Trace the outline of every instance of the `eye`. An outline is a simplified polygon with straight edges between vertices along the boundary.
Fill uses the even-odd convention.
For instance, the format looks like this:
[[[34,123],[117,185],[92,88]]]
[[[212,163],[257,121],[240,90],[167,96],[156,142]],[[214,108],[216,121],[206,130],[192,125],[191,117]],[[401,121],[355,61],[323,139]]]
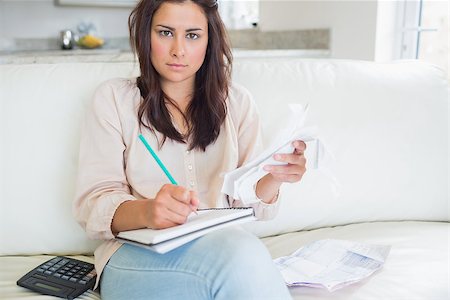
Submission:
[[[159,30],[159,34],[162,36],[167,37],[172,37],[173,35],[171,31],[166,30],[162,30],[160,32]]]
[[[199,38],[199,35],[195,33],[189,33],[185,36],[189,39],[190,39],[194,40]]]

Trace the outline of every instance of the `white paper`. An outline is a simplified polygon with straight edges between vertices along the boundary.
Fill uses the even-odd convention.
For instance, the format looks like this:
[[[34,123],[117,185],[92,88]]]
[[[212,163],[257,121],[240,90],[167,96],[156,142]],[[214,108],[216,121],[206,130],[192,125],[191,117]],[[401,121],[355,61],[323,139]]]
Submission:
[[[373,245],[341,240],[328,239],[316,241],[301,248],[290,255],[278,258],[274,260],[285,281],[288,286],[305,286],[319,288],[324,288],[330,291],[336,290],[353,283],[360,281],[369,276],[382,267],[390,250],[390,246],[382,245]]]
[[[241,218],[237,219],[232,222],[228,222],[219,224],[212,227],[207,227],[191,233],[178,237],[162,242],[152,245],[148,245],[128,240],[120,239],[118,240],[125,243],[133,244],[137,246],[149,249],[162,254],[166,253],[183,245],[204,235],[211,232],[221,229],[246,223],[255,220],[255,216],[248,216]]]
[[[198,210],[197,214],[193,213],[190,214],[186,223],[168,228],[162,229],[153,229],[145,228],[120,232],[116,237],[119,241],[129,243],[143,247],[148,248],[160,253],[164,253],[180,246],[209,232],[229,226],[251,221],[255,220],[254,213],[252,208],[227,208],[223,209],[210,209]]]
[[[307,157],[311,162],[309,166],[314,169],[318,169],[323,170],[326,175],[330,177],[335,185],[338,186],[338,182],[331,173],[326,169],[324,161],[330,159],[331,155],[326,149],[322,140],[318,138],[317,127],[305,127],[304,125],[307,114],[308,106],[304,107],[299,104],[290,104],[289,107],[290,112],[280,130],[273,138],[272,144],[256,158],[237,169],[227,173],[224,176],[224,181],[221,192],[235,199],[240,200],[246,205],[259,202],[255,195],[254,187],[258,180],[269,173],[262,168],[267,165],[281,165],[286,164],[274,160],[272,156],[276,153],[284,154],[293,153],[294,149],[292,142],[296,140],[301,140],[307,143],[313,143],[316,150],[314,157]]]

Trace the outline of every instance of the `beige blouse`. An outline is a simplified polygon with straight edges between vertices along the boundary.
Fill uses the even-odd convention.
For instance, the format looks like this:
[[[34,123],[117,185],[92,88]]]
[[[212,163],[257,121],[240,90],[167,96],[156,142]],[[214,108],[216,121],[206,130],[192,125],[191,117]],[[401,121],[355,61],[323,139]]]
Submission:
[[[97,286],[102,271],[109,259],[121,245],[114,238],[111,228],[112,219],[118,206],[125,201],[129,200],[154,198],[161,186],[170,182],[137,136],[142,133],[179,184],[197,192],[200,200],[200,208],[211,207],[234,207],[243,206],[241,201],[232,199],[220,193],[223,181],[223,174],[244,164],[262,151],[262,142],[258,112],[249,92],[242,87],[235,85],[231,85],[227,102],[228,113],[217,140],[214,144],[208,146],[205,152],[187,149],[187,145],[167,139],[162,149],[158,150],[157,138],[147,129],[139,126],[137,113],[141,98],[135,79],[114,79],[105,82],[99,86],[94,95],[92,106],[88,109],[81,138],[76,198],[73,205],[75,218],[86,231],[89,238],[105,240],[95,251],[95,264],[97,272]],[[259,201],[253,205],[257,219],[270,219],[277,213],[279,200],[270,205]]]

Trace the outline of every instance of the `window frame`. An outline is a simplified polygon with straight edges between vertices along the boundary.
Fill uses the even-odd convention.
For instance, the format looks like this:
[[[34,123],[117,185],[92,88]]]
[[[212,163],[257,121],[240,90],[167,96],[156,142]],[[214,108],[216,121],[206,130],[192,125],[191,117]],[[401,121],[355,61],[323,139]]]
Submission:
[[[422,26],[423,0],[404,0],[398,5],[400,5],[399,9],[401,13],[400,38],[398,59],[419,59],[420,39],[422,32],[437,31],[437,28],[428,28]]]

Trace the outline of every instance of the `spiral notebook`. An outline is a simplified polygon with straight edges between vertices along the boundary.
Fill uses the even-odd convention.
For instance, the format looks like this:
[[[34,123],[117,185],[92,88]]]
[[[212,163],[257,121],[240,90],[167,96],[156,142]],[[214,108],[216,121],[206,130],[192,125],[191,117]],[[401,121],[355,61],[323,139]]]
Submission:
[[[210,232],[230,226],[244,223],[255,220],[253,208],[249,207],[243,208],[223,208],[201,209],[197,210],[198,214],[192,213],[188,218],[187,222],[183,224],[169,228],[156,230],[152,229],[140,229],[120,232],[116,238],[118,241],[131,244],[150,249],[159,253],[165,253],[189,242]]]

